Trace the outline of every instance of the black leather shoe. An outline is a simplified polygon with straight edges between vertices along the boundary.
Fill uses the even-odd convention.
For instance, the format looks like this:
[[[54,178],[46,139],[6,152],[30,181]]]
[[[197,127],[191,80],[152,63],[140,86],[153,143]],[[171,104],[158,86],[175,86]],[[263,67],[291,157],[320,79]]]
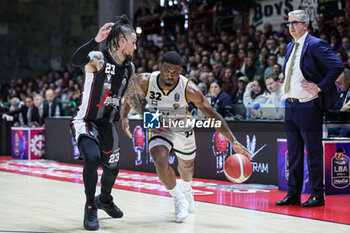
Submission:
[[[302,204],[302,207],[311,207],[324,206],[325,204],[324,198],[310,197],[306,202]]]
[[[296,205],[300,205],[301,204],[300,199],[300,197],[293,196],[289,196],[287,195],[284,199],[278,202],[276,202],[276,205],[279,206]]]

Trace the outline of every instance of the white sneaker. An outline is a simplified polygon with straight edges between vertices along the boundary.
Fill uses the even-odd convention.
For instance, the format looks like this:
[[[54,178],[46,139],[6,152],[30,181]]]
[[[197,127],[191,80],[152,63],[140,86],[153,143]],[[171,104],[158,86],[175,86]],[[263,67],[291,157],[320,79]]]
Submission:
[[[188,203],[188,211],[189,213],[193,213],[195,208],[194,197],[192,189],[192,187],[189,191],[185,192],[184,193],[186,199]]]
[[[184,221],[188,216],[188,202],[187,202],[185,197],[181,197],[179,198],[173,198],[174,200],[175,212],[176,222],[180,223]]]

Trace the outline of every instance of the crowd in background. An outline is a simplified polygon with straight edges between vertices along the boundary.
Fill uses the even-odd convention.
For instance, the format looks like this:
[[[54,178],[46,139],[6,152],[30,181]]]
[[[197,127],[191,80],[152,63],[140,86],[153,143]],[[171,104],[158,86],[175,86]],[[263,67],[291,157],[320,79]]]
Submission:
[[[223,115],[229,119],[284,119],[284,103],[282,89],[284,77],[282,73],[286,50],[286,46],[292,39],[285,24],[281,22],[279,30],[274,31],[271,24],[265,23],[262,30],[258,30],[252,25],[245,29],[241,28],[228,28],[222,27],[223,22],[218,15],[213,21],[211,14],[192,17],[201,17],[205,20],[198,24],[187,27],[185,15],[194,9],[204,11],[208,10],[223,11],[220,1],[195,1],[197,5],[189,4],[185,1],[177,1],[177,5],[167,6],[161,8],[158,0],[153,0],[141,6],[136,12],[134,19],[134,26],[144,29],[138,40],[138,49],[133,61],[138,73],[158,71],[158,60],[166,51],[176,51],[181,54],[183,62],[182,74],[199,86],[204,94],[215,108]],[[82,69],[75,67],[67,61],[67,65],[57,70],[51,70],[44,74],[27,78],[17,77],[8,84],[0,83],[0,112],[2,118],[14,122],[18,125],[43,125],[45,117],[58,116],[71,116],[80,97],[83,78]],[[326,24],[322,16],[317,17],[318,30],[314,30],[310,27],[308,32],[326,41],[341,60],[348,68],[350,61],[350,30],[343,14],[334,17],[332,24]],[[161,35],[158,43],[148,37],[153,34]],[[347,71],[343,82],[337,81],[338,86],[348,82],[349,76]],[[340,88],[340,92],[348,93],[349,85],[345,88]]]

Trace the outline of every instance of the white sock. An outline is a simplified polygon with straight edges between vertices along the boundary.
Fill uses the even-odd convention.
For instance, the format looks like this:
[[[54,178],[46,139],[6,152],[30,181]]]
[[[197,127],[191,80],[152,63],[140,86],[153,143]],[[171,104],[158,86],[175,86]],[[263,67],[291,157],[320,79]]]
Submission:
[[[180,186],[178,186],[180,185],[176,183],[175,187],[172,189],[167,191],[173,196],[171,197],[178,198],[182,196],[184,196]]]
[[[192,181],[187,182],[187,181],[182,180],[181,185],[182,191],[185,192],[189,191],[191,189],[191,185]]]

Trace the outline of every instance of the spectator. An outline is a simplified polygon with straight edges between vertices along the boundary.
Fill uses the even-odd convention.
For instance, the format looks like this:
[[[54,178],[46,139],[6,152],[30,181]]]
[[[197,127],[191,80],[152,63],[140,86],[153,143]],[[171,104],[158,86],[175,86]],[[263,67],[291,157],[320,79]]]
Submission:
[[[252,80],[256,73],[256,68],[255,61],[253,57],[248,56],[247,58],[246,56],[246,64],[244,72],[245,76],[246,76],[250,79],[248,80]]]
[[[204,96],[208,94],[208,89],[206,84],[202,82],[199,82],[197,86],[199,87],[202,92]]]
[[[210,91],[211,103],[212,107],[216,108],[220,114],[221,114],[224,109],[230,109],[231,107],[231,98],[226,92],[222,91],[222,85],[220,81],[214,80],[210,85]]]
[[[241,76],[238,80],[238,89],[233,99],[232,98],[232,103],[235,104],[243,104],[243,96],[245,91],[246,85],[247,85],[249,81],[248,77],[244,76]]]
[[[320,16],[316,18],[316,21],[318,28],[319,29],[315,30],[315,36],[320,37],[321,34],[329,35],[333,29],[332,28],[330,25],[325,23],[325,20],[323,16]]]
[[[243,103],[249,112],[249,109],[256,104],[261,104],[266,102],[269,96],[269,95],[265,90],[265,86],[263,78],[259,76],[255,76],[253,80],[249,83],[247,84],[246,89],[243,96]],[[257,118],[260,116],[253,116],[252,114],[252,118]]]
[[[340,110],[343,111],[349,111],[350,109],[350,89],[349,91],[350,83],[350,71],[349,69],[345,69],[337,79],[336,82],[336,84],[340,91],[341,105],[342,106]]]
[[[39,126],[39,120],[38,109],[34,106],[33,97],[29,94],[25,99],[25,105],[21,105],[18,109],[12,111],[5,114],[4,113],[5,118],[9,119],[9,116],[15,117],[17,119],[23,119],[23,125],[19,122],[20,127],[21,126],[28,126],[30,127],[35,126]]]
[[[280,81],[281,84],[285,83],[284,82],[284,76],[282,71],[278,77]]]
[[[336,27],[337,31],[338,34],[340,38],[342,38],[346,36],[349,36],[349,33],[347,29],[347,24],[344,22],[339,22]]]
[[[279,74],[282,73],[282,69],[280,64],[277,63],[273,65],[272,70],[272,74],[278,75],[277,76],[277,78]]]
[[[267,54],[265,53],[261,53],[260,52],[259,57],[257,64],[256,75],[258,75],[262,77],[264,76],[265,69],[268,67],[267,58]]]
[[[245,49],[241,48],[240,50],[239,48],[238,56],[239,62],[239,66],[237,70],[238,71],[242,72],[243,74],[245,70],[246,62],[245,64],[246,53]]]
[[[342,47],[346,53],[347,53],[348,57],[347,63],[350,64],[350,38],[347,36],[346,36],[342,38]]]
[[[43,97],[41,95],[37,94],[33,97],[35,107],[38,109],[39,117],[39,122],[38,122],[40,126],[44,125],[45,121],[45,120],[47,116],[46,114],[47,114],[44,110],[44,104],[45,106],[43,99]]]
[[[221,64],[217,63],[218,64],[214,64],[213,67],[213,72],[215,76],[215,79],[220,80],[222,76],[224,73],[224,69],[223,69]]]
[[[276,56],[279,52],[279,47],[275,39],[273,38],[271,38],[267,40],[266,45],[268,47],[270,55],[271,54],[276,54]]]
[[[284,118],[284,104],[283,106],[284,101],[283,92],[281,86],[281,84],[277,75],[273,74],[272,74],[265,79],[266,88],[270,93],[265,103],[262,103],[255,107],[253,106],[252,113],[252,115],[254,115],[260,118],[276,120],[279,120]]]
[[[274,33],[273,29],[272,24],[268,23],[265,23],[263,27],[264,33],[266,37],[267,38],[271,38],[269,37],[274,35]]]
[[[341,42],[339,36],[336,32],[332,32],[331,34],[330,41],[330,45],[333,51],[333,52],[337,51],[340,47]]]
[[[277,55],[273,54],[270,54],[269,57],[269,67],[266,68],[264,73],[264,77],[267,77],[273,73],[273,67],[277,62]]]
[[[3,101],[0,97],[0,116],[2,116],[2,114],[9,111],[9,107],[3,103]]]
[[[278,47],[280,48],[279,51],[278,56],[277,54],[278,59],[277,57],[277,63],[281,65],[282,67],[284,64],[286,49],[286,44],[282,44]]]
[[[64,114],[62,104],[54,95],[54,91],[52,89],[48,89],[45,93],[45,98],[47,102],[48,103],[44,105],[44,110],[45,114],[47,117],[58,116],[63,116]]]
[[[24,117],[22,111],[20,110],[23,105],[19,98],[15,97],[12,97],[10,101],[10,105],[9,112],[3,114],[2,117],[4,119],[7,121],[9,121],[13,122],[14,126],[24,126],[25,122],[24,121]]]
[[[225,70],[225,72],[220,81],[222,82],[223,86],[222,85],[222,90],[230,96],[230,98],[234,98],[235,95],[238,89],[238,78],[237,76],[233,74],[233,70],[231,67],[227,67]]]

